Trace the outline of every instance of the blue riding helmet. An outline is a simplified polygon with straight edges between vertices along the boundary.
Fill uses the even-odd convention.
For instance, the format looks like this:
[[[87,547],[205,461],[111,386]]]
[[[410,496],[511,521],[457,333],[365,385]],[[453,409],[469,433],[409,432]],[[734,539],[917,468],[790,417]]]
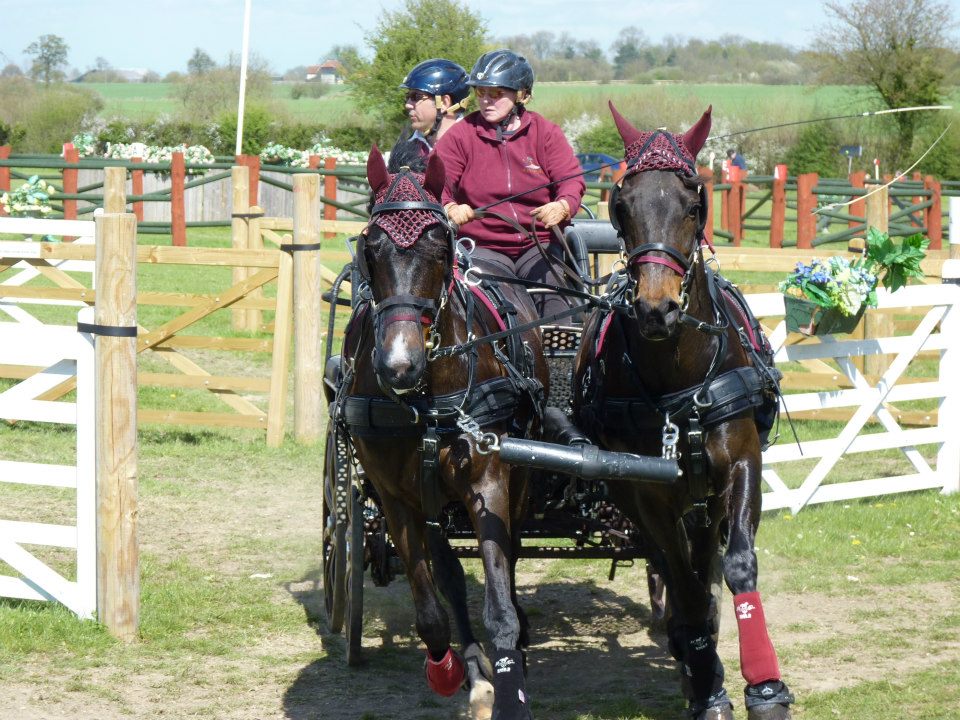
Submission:
[[[524,90],[529,93],[532,89],[534,82],[534,71],[526,58],[507,49],[499,49],[484,54],[476,62],[473,67],[467,84],[472,87],[500,87],[518,91]]]
[[[417,65],[409,72],[400,85],[400,89],[415,90],[437,96],[450,95],[455,104],[466,98],[470,91],[467,82],[468,76],[463,67],[452,61],[440,58],[434,58],[422,62]]]

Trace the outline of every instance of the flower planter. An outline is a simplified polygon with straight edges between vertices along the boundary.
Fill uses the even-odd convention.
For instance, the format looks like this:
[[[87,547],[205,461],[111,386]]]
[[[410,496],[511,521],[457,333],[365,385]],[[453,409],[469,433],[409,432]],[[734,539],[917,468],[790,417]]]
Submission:
[[[854,330],[864,314],[865,308],[861,307],[856,314],[849,316],[844,315],[836,308],[824,308],[807,299],[784,294],[786,329],[790,332],[796,332],[809,336],[816,336],[838,333],[848,333]]]

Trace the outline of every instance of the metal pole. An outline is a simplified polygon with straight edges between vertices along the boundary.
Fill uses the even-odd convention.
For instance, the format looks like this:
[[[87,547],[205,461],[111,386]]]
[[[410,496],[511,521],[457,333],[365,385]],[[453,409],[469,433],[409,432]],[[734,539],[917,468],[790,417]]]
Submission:
[[[237,129],[235,155],[240,155],[242,143],[245,99],[245,90],[247,75],[247,70],[249,46],[250,12],[251,14],[251,0],[245,0],[242,44],[241,55],[240,84]]]

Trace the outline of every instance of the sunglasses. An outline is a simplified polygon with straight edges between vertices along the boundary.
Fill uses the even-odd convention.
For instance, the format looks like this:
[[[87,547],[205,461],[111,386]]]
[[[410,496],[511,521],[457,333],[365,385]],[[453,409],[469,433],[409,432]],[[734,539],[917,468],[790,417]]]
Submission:
[[[504,88],[488,87],[477,87],[474,88],[476,96],[479,98],[495,101],[499,100],[507,94],[507,92]]]
[[[405,97],[405,103],[408,104],[415,105],[425,100],[433,99],[431,95],[430,95],[419,92],[409,92]]]

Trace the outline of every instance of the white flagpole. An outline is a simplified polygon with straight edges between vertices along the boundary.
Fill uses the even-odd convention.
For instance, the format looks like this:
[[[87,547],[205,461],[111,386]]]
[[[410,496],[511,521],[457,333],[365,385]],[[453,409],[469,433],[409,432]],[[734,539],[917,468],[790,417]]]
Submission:
[[[251,0],[245,0],[241,60],[238,116],[235,155],[240,155],[242,145],[246,83],[249,46],[250,14],[251,14]]]

